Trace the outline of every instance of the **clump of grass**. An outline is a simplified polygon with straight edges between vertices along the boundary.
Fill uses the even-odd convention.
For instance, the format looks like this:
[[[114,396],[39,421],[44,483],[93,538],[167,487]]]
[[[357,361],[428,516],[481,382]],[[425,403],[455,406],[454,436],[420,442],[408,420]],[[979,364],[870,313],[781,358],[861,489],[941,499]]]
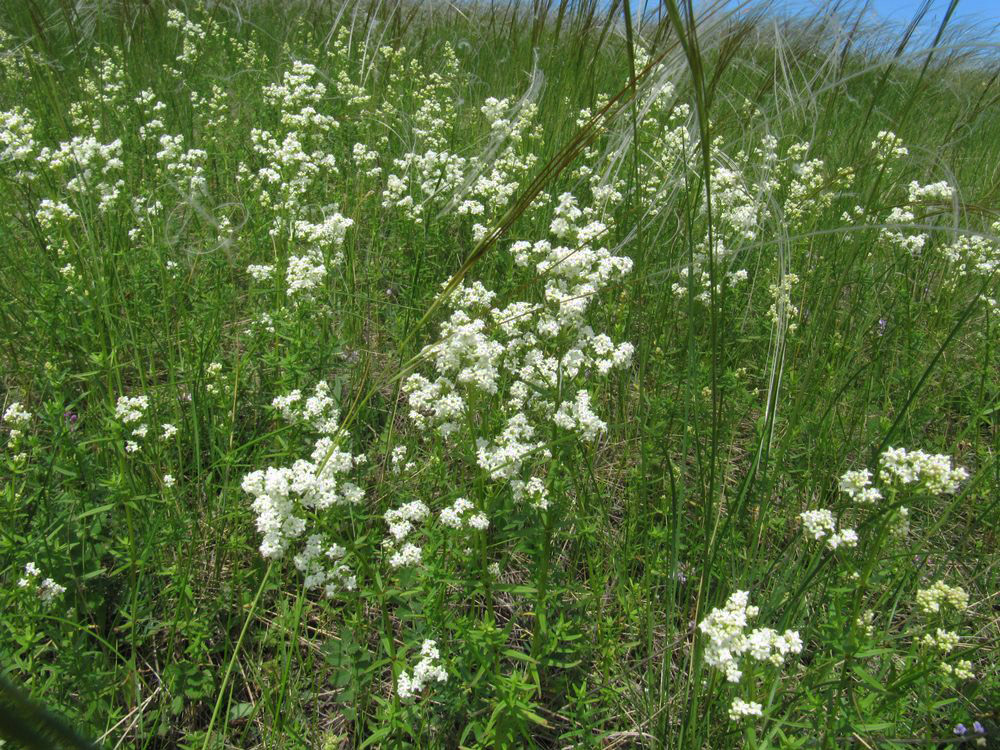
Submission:
[[[827,747],[989,742],[996,730],[997,383],[995,337],[1000,225],[991,165],[997,159],[995,65],[973,42],[949,35],[949,15],[926,45],[913,26],[894,38],[851,9],[786,23],[715,7],[695,17],[671,1],[652,11],[587,2],[500,6],[416,4],[62,4],[31,0],[3,19],[0,90],[3,412],[0,560],[5,713],[0,728],[19,744],[83,743],[76,732],[112,747]]]

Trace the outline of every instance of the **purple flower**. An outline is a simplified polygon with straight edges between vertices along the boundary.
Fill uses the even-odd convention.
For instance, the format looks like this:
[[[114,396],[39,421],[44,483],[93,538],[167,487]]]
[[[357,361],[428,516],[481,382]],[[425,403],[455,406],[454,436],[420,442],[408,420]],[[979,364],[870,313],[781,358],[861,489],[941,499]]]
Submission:
[[[78,416],[77,414],[71,411],[65,411],[64,414],[64,418],[67,422],[70,429],[71,430],[75,429],[77,424]]]
[[[978,720],[973,723],[973,731],[978,734],[984,734],[985,730],[983,726]]]
[[[967,730],[964,724],[960,723],[955,726],[953,731],[955,735],[961,736],[966,734]]]
[[[885,332],[887,328],[887,321],[885,318],[881,318],[878,323],[878,335],[882,336]]]

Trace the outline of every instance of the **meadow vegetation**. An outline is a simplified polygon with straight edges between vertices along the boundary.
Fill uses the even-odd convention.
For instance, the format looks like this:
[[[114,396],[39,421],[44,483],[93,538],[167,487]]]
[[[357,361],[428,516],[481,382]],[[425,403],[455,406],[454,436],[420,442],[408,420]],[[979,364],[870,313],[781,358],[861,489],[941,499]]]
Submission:
[[[641,13],[627,3],[139,2],[23,0],[0,15],[0,728],[10,747],[261,748],[874,748],[998,746],[1000,358],[997,353],[1000,243],[1000,69],[990,48],[943,25],[930,37],[873,26],[851,7],[786,24],[767,14],[706,9],[695,18],[672,0]]]

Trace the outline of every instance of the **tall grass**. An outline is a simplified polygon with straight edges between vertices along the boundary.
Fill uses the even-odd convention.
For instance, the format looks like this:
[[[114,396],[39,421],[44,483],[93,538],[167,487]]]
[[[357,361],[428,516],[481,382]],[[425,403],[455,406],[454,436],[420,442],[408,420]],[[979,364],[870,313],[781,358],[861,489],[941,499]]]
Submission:
[[[874,24],[864,7],[841,3],[809,18],[781,19],[763,9],[540,0],[532,3],[273,2],[196,4],[27,0],[3,13],[0,152],[0,345],[5,413],[0,512],[2,731],[15,746],[50,747],[88,737],[109,748],[880,747],[997,741],[997,446],[998,70],[993,48],[946,17],[927,40],[919,34],[927,7],[902,31]],[[325,509],[296,505],[308,528],[342,551],[295,566],[305,538],[284,532],[285,556],[262,556],[258,499],[274,497],[245,476],[312,456],[312,477],[335,471],[339,502]],[[711,623],[748,615],[731,596],[743,590],[759,611],[745,629],[766,628],[773,661],[740,656],[741,680],[727,682]],[[439,374],[463,404],[455,417],[434,417],[418,401]],[[552,359],[533,372],[506,325],[538,332],[576,304],[582,308],[524,346]],[[871,506],[854,502],[844,472],[869,469],[882,497]],[[51,155],[75,135],[118,146],[103,154]],[[924,450],[907,482],[892,447]],[[932,476],[948,460],[968,474],[944,490]],[[503,443],[502,433],[521,409],[534,430]],[[837,531],[856,530],[856,545],[810,523],[826,509]],[[603,331],[619,354],[578,353]],[[419,563],[395,564],[405,542],[419,546]],[[600,246],[616,271],[585,262]],[[120,398],[147,396],[133,419]],[[572,410],[582,392],[594,414]],[[738,698],[751,715],[730,719]]]

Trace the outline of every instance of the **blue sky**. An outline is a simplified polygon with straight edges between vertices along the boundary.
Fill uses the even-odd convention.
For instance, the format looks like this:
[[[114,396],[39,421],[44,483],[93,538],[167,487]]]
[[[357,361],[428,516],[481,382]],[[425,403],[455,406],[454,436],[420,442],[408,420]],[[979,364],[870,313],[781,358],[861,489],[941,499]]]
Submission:
[[[985,31],[992,30],[994,38],[1000,40],[1000,0],[959,0],[956,12],[953,16],[953,22],[961,24],[974,24],[978,30]],[[883,19],[904,24],[909,22],[920,5],[920,0],[871,0],[870,5],[872,12]],[[933,0],[931,9],[925,17],[923,26],[936,30],[949,6],[948,0]],[[775,0],[776,5],[796,10],[815,11],[828,4],[820,0]]]

